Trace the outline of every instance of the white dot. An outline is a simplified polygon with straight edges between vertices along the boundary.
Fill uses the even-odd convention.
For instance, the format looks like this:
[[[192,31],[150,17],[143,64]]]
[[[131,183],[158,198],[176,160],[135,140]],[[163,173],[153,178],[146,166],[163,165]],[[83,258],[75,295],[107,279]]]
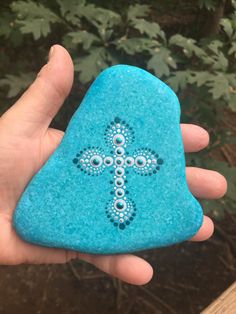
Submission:
[[[102,159],[100,155],[94,155],[92,158],[91,156],[90,163],[93,167],[97,167],[96,168],[101,166],[102,162]],[[95,159],[98,161],[98,164],[96,164],[94,163]]]
[[[118,188],[116,191],[116,196],[120,198],[124,196],[124,190],[122,188]]]
[[[124,185],[124,180],[121,178],[117,178],[115,181],[116,186],[120,187]]]
[[[124,163],[124,159],[121,157],[117,157],[115,160],[116,165],[118,166],[122,166]]]
[[[127,206],[126,202],[123,200],[119,199],[114,202],[114,207],[115,207],[117,211],[122,212],[126,210]],[[118,203],[119,205],[121,204],[124,206],[122,208],[118,208]]]
[[[124,175],[124,169],[121,167],[117,167],[115,171],[115,172],[118,178],[119,177],[120,177]]]
[[[120,156],[122,156],[124,153],[124,148],[122,147],[117,147],[115,151],[116,155],[114,157],[117,155]]]
[[[146,158],[143,156],[137,156],[135,160],[135,163],[137,167],[141,168],[145,167],[146,163]],[[140,161],[141,163],[142,164],[139,163]]]
[[[113,143],[117,146],[123,146],[125,142],[125,139],[123,135],[121,134],[116,134],[113,138]],[[120,140],[120,141],[118,144],[117,141],[118,137]]]
[[[134,158],[132,157],[127,157],[125,161],[125,164],[129,167],[133,165],[134,163]]]

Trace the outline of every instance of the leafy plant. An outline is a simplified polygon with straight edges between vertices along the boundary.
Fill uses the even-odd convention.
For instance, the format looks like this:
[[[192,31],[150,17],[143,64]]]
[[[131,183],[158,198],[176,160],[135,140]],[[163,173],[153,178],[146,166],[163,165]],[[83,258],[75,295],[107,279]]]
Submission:
[[[182,27],[182,31],[175,32],[163,23],[158,23],[159,17],[157,13],[153,8],[159,6],[162,11],[168,12],[168,8],[173,9],[173,1],[170,7],[169,0],[165,4],[154,1],[141,1],[134,1],[130,4],[122,1],[118,4],[114,2],[100,5],[99,1],[73,0],[57,0],[52,3],[42,0],[37,1],[27,0],[22,0],[8,3],[0,13],[0,38],[6,48],[0,48],[0,58],[5,66],[1,71],[3,76],[0,80],[0,87],[7,88],[7,97],[15,97],[29,84],[36,72],[37,59],[42,59],[51,44],[55,42],[62,43],[71,53],[80,82],[85,85],[89,83],[104,69],[112,64],[125,63],[140,66],[147,69],[168,83],[178,94],[183,106],[183,121],[192,121],[193,117],[206,123],[211,129],[213,140],[212,144],[207,153],[219,146],[219,143],[229,143],[234,142],[234,135],[225,132],[225,128],[219,128],[224,122],[224,114],[225,110],[236,111],[236,7],[235,1],[228,1],[225,13],[226,1],[216,0],[183,1],[182,7],[185,11],[194,9],[199,15],[212,14],[214,22],[218,17],[215,34],[208,36],[203,36],[201,32],[201,21],[195,19],[190,26]],[[11,53],[12,47],[21,52],[18,60],[11,66],[12,57]],[[6,54],[5,49],[10,51],[10,57]],[[202,156],[207,164],[209,159]],[[228,173],[226,165],[223,169]],[[221,17],[218,11],[223,12]],[[36,64],[31,62],[36,59]],[[221,166],[215,161],[216,166]],[[232,203],[236,200],[231,198]]]

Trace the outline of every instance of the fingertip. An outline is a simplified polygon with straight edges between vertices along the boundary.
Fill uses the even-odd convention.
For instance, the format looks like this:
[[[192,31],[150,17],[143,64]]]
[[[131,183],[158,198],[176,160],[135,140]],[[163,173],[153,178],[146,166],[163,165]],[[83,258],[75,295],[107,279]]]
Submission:
[[[183,138],[184,148],[186,152],[196,152],[201,150],[208,146],[210,140],[209,133],[203,128],[197,125],[191,124],[181,124],[182,136]]]
[[[153,273],[153,268],[148,262],[141,258],[130,254],[112,255],[100,255],[84,254],[80,253],[79,258],[92,264],[101,270],[127,283],[135,285],[144,285],[148,283],[152,279]]]
[[[60,53],[68,56],[71,61],[70,53],[69,55],[68,51],[63,46],[58,44],[53,44],[55,45],[52,45],[49,51],[49,55],[48,56],[49,60],[54,56],[55,56],[56,53]]]
[[[210,136],[207,130],[202,127],[201,127],[197,125],[192,125],[192,126],[195,130],[195,132],[198,136],[198,150],[200,150],[208,146],[210,141]]]
[[[205,169],[194,167],[187,167],[186,170],[188,185],[190,189],[193,194],[194,195],[199,198],[212,199],[218,199],[224,196],[227,190],[227,182],[224,176],[217,172],[217,171]]]
[[[74,71],[74,67],[73,62],[69,53],[63,46],[56,44],[50,48],[49,55],[49,61],[41,70],[38,75],[39,76],[46,73],[47,79],[48,77],[59,94],[63,94],[62,95],[63,100],[67,96],[71,89],[73,83]]]
[[[120,278],[124,281],[131,284],[136,285],[144,285],[146,284],[152,279],[153,275],[153,269],[151,265],[148,262],[141,258],[137,256],[131,255],[125,255],[120,266]]]
[[[204,215],[203,220],[203,221],[202,225],[194,237],[189,240],[192,241],[204,241],[208,239],[213,235],[214,231],[214,224],[210,217]]]
[[[226,194],[227,190],[227,181],[225,177],[223,175],[216,171],[214,171],[215,179],[215,188],[217,196],[216,198],[221,198]]]

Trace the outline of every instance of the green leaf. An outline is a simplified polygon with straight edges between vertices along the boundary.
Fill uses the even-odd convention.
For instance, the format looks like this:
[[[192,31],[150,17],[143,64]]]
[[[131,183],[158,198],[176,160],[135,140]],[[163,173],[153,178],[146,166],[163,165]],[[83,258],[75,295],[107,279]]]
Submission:
[[[11,98],[17,96],[21,91],[25,89],[30,85],[34,78],[35,78],[36,74],[32,72],[27,72],[29,73],[24,73],[19,75],[19,76],[8,74],[2,79],[0,81],[0,86],[6,86],[8,87],[8,91],[7,98]]]
[[[111,28],[116,25],[118,25],[121,21],[121,16],[117,13],[110,10],[99,7],[94,6],[96,5],[90,4],[86,4],[88,5],[82,6],[80,7],[79,12],[80,15],[87,19],[87,21],[93,25],[98,29],[99,29],[102,34],[107,28]]]
[[[63,17],[66,17],[67,14],[73,12],[75,12],[75,9],[79,6],[83,6],[87,3],[86,2],[85,0],[57,0],[55,1],[59,4],[61,13]]]
[[[58,5],[59,4],[61,15],[69,22],[78,27],[79,25],[80,27],[80,14],[78,14],[78,11],[80,7],[85,5],[85,1],[83,0],[57,0]]]
[[[236,112],[236,74],[230,73],[232,74],[226,74],[226,76],[230,85],[229,88],[229,93],[230,91],[228,105],[230,109],[234,112]]]
[[[207,46],[208,49],[212,52],[217,55],[220,53],[220,48],[224,47],[223,46],[223,42],[219,40],[214,40],[210,42]]]
[[[198,86],[196,87],[201,87],[203,85],[209,80],[209,76],[210,76],[209,72],[205,71],[191,71],[188,81],[191,84],[195,84]]]
[[[202,62],[207,65],[210,65],[212,70],[217,71],[224,71],[224,72],[228,69],[228,65],[229,65],[228,59],[220,49],[221,48],[223,47],[223,42],[222,42],[218,40],[214,40],[207,44],[206,46],[208,53],[208,55],[202,58]]]
[[[236,9],[236,1],[235,0],[231,0],[231,4],[234,9]]]
[[[224,74],[219,72],[214,77],[213,75],[212,80],[207,83],[207,86],[210,86],[209,91],[212,95],[215,100],[220,98],[223,97],[229,98],[230,85],[228,80]]]
[[[120,23],[121,19],[120,14],[110,10],[100,7],[95,6],[94,4],[90,4],[83,0],[68,0],[70,1],[62,0],[57,0],[58,4],[59,4],[61,13],[63,17],[65,17],[68,22],[70,22],[78,27],[81,22],[81,18],[86,18],[87,22],[95,26],[99,31],[101,36],[104,37],[106,29],[110,29],[114,26]]]
[[[70,31],[67,35],[71,38],[72,43],[77,44],[82,44],[84,50],[88,50],[91,46],[93,43],[100,42],[100,39],[95,35],[84,30],[83,31],[71,32]]]
[[[225,75],[227,79],[228,80],[230,85],[231,85],[232,88],[236,90],[236,74],[234,73],[226,73]]]
[[[185,89],[188,83],[189,75],[190,77],[190,73],[187,69],[187,71],[178,71],[174,72],[172,76],[167,80],[168,84],[177,92],[180,90],[181,90]]]
[[[230,20],[226,18],[222,18],[224,19],[221,19],[220,24],[223,28],[224,32],[226,33],[229,38],[231,38],[231,37],[233,33],[233,28]]]
[[[97,76],[99,73],[109,65],[111,58],[111,57],[105,48],[93,48],[89,54],[85,56],[80,58],[76,63],[75,61],[75,70],[79,72],[79,77],[81,82],[83,83],[87,83]]]
[[[228,104],[230,109],[234,112],[236,112],[236,90],[231,90],[230,97]]]
[[[17,14],[17,18],[16,22],[20,25],[20,29],[22,33],[27,34],[32,34],[35,40],[37,40],[41,37],[46,37],[50,33],[51,29],[51,24],[59,22],[59,17],[49,9],[42,5],[31,1],[18,1],[12,3],[11,6],[12,10]]]
[[[7,12],[2,12],[0,16],[0,36],[2,36],[7,39],[10,35],[11,34],[13,25],[14,25],[13,20],[13,16]]]
[[[212,69],[215,70],[226,71],[228,67],[228,60],[221,51],[220,53],[219,51],[219,53],[216,60],[214,62],[212,66]]]
[[[152,49],[156,49],[155,48],[160,46],[160,43],[157,41],[152,39],[144,38],[138,38],[140,37],[134,38],[129,38],[123,37],[116,42],[117,46],[115,47],[119,50],[122,50],[126,52],[126,53],[130,55],[134,55],[136,53],[143,53],[146,51],[152,51]]]
[[[165,40],[165,34],[161,29],[159,25],[159,24],[152,22],[147,21],[143,19],[133,19],[131,25],[136,29],[142,34],[146,34],[147,36],[151,38],[155,38],[159,37]]]
[[[177,35],[173,35],[169,40],[169,45],[171,46],[173,45],[181,47],[183,49],[183,53],[187,56],[185,57],[191,57],[194,55],[195,55],[200,58],[202,58],[206,56],[206,54],[203,49],[197,46],[196,44],[196,40],[189,38],[187,38],[179,34],[175,34]]]
[[[209,11],[214,11],[218,3],[217,4],[216,0],[198,0],[199,6],[202,10],[204,8],[208,10]]]
[[[166,48],[162,47],[159,49],[155,49],[155,54],[153,54],[151,58],[148,62],[147,64],[147,68],[150,69],[154,70],[155,75],[161,78],[163,76],[169,76],[170,72],[169,66],[175,69],[176,69],[177,66],[174,60],[170,54],[170,51]]]
[[[136,5],[130,5],[127,12],[127,17],[129,21],[132,21],[133,19],[147,17],[149,14],[150,10],[150,6],[148,5],[134,4]]]
[[[228,52],[229,55],[234,55],[235,59],[236,57],[236,42],[232,42],[231,45],[231,47]]]

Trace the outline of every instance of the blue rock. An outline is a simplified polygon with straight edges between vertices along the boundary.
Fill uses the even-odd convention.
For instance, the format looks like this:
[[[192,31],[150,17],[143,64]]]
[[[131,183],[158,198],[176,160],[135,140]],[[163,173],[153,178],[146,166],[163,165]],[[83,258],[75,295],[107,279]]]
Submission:
[[[18,234],[26,241],[44,246],[65,248],[86,252],[103,254],[129,252],[171,245],[191,238],[201,226],[203,217],[202,210],[199,204],[189,191],[185,175],[185,161],[180,126],[180,106],[176,95],[167,85],[146,71],[132,66],[118,65],[110,68],[101,73],[90,88],[79,108],[72,118],[62,142],[47,162],[31,181],[20,200],[14,216],[14,226]]]

